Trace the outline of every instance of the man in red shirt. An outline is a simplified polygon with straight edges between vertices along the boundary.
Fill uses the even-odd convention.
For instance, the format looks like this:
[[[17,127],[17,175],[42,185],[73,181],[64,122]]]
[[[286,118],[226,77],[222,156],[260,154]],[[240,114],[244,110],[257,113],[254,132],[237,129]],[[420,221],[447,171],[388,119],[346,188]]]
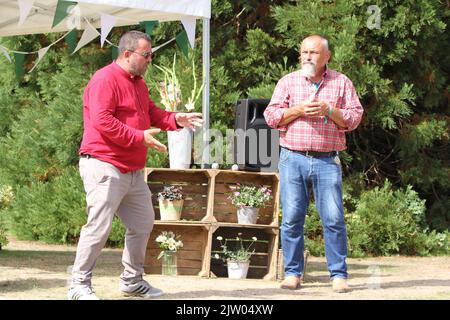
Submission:
[[[122,36],[119,43],[119,55],[116,61],[96,72],[88,83],[83,96],[84,128],[83,140],[81,144],[79,168],[86,194],[88,220],[81,231],[72,272],[72,284],[68,292],[68,300],[98,300],[91,286],[92,273],[97,259],[110,233],[113,218],[115,213],[126,227],[125,246],[122,259],[124,270],[120,277],[119,288],[123,293],[146,298],[160,296],[162,291],[152,286],[143,279],[145,253],[148,239],[153,226],[154,216],[150,191],[144,180],[144,169],[146,163],[147,149],[152,148],[162,152],[167,148],[152,136],[161,130],[176,130],[182,127],[194,128],[202,123],[201,113],[182,113],[168,112],[157,107],[150,98],[143,77],[152,58],[151,38],[140,31],[129,31]],[[152,125],[159,129],[149,129]]]
[[[361,120],[363,109],[350,79],[338,72],[326,67],[331,55],[327,40],[315,34],[304,39],[301,45],[300,57],[302,68],[285,76],[278,82],[270,102],[264,113],[268,125],[279,130],[281,149],[279,163],[282,211],[281,241],[284,256],[285,278],[280,287],[287,289],[296,289],[300,287],[301,277],[304,271],[304,223],[309,201],[308,185],[312,184],[316,206],[320,216],[324,230],[325,250],[328,268],[334,292],[348,292],[346,259],[347,253],[347,237],[344,217],[342,195],[342,172],[338,153],[346,148],[345,132],[353,130],[357,127]]]

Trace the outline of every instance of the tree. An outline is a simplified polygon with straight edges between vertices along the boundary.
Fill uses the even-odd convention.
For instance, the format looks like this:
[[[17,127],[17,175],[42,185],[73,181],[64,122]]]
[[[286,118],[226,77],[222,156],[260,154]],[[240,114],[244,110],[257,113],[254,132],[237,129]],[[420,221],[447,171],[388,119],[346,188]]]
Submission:
[[[330,40],[333,56],[330,67],[348,75],[355,85],[365,110],[363,121],[360,127],[348,135],[348,150],[342,154],[344,166],[346,187],[351,191],[346,202],[347,211],[352,213],[361,194],[377,186],[383,186],[387,177],[393,188],[406,189],[410,185],[426,203],[427,210],[426,217],[430,227],[439,230],[449,229],[450,222],[449,178],[449,73],[450,69],[448,19],[450,12],[448,4],[443,1],[411,0],[322,0],[300,1],[212,0],[211,39],[211,83],[210,106],[211,127],[223,130],[234,127],[234,106],[238,98],[255,97],[270,98],[277,80],[283,75],[298,68],[298,51],[301,40],[309,34],[322,34]],[[62,42],[50,50],[37,68],[19,83],[14,80],[13,67],[0,54],[0,133],[0,186],[12,185],[23,201],[46,203],[42,190],[59,190],[49,184],[57,184],[61,188],[78,188],[74,177],[71,183],[62,183],[60,176],[73,177],[78,158],[77,153],[81,137],[82,91],[93,72],[111,61],[111,48],[100,49],[96,42],[71,56]],[[24,51],[37,50],[57,39],[58,34],[12,37],[1,41],[8,47]],[[162,43],[174,37],[181,29],[180,23],[162,23],[154,32],[153,43]],[[174,52],[178,50],[174,43],[157,52],[155,63],[160,64],[172,60]],[[150,151],[148,166],[163,166],[167,165],[167,156]],[[123,31],[140,27],[114,28],[111,41],[116,44]],[[15,203],[12,209],[19,217],[28,207]],[[199,44],[193,53],[197,58],[198,73],[201,68]],[[159,96],[151,86],[150,94],[158,104]],[[33,66],[33,60],[30,56],[26,62],[27,71]],[[378,11],[380,15],[380,28],[376,25]],[[59,208],[60,204],[52,203],[53,208]]]

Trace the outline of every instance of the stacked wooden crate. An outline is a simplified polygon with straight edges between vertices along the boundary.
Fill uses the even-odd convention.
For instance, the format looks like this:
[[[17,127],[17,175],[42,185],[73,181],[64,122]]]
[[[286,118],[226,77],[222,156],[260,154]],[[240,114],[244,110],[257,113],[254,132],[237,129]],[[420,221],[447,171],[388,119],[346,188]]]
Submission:
[[[255,237],[265,242],[257,242],[255,247],[256,251],[252,257],[248,277],[272,280],[276,278],[279,225],[278,219],[279,209],[279,178],[277,173],[257,172],[250,172],[208,169],[194,169],[178,170],[158,168],[146,168],[147,183],[152,193],[152,199],[155,212],[155,225],[148,243],[145,269],[146,273],[153,274],[161,273],[161,261],[156,259],[160,251],[155,241],[156,237],[163,231],[172,231],[180,235],[184,245],[178,254],[178,275],[197,275],[205,277],[226,276],[226,265],[218,259],[211,259],[211,255],[216,251],[220,251],[220,243],[217,239],[218,235],[224,238],[235,238],[240,232],[243,238],[248,239]],[[238,183],[251,183],[268,187],[273,191],[273,198],[267,207],[260,209],[259,217],[256,224],[241,224],[237,223],[236,209],[228,198]],[[165,185],[175,185],[182,186],[186,197],[180,221],[160,221],[157,194]]]

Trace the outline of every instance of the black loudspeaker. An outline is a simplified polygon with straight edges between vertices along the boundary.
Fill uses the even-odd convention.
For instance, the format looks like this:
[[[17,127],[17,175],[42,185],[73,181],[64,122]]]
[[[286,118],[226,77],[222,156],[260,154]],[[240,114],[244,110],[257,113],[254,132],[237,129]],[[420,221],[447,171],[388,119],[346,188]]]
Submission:
[[[255,171],[277,171],[279,156],[279,131],[268,126],[263,115],[265,109],[269,103],[271,99],[244,99],[236,101],[235,110],[235,128],[233,158],[235,163],[238,164],[240,170]]]

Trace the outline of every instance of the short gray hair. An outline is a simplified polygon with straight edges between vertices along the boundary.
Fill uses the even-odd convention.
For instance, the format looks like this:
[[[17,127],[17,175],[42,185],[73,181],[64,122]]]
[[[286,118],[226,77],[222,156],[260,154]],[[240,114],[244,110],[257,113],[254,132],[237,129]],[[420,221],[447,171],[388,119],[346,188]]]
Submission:
[[[303,43],[303,41],[309,38],[311,38],[316,37],[321,39],[323,45],[326,50],[331,51],[330,45],[328,39],[321,35],[317,34],[313,34],[313,35],[308,36],[301,41],[300,47]]]
[[[118,50],[119,55],[122,55],[126,50],[133,51],[137,49],[139,39],[143,39],[151,43],[151,39],[149,35],[140,31],[134,30],[132,30],[122,35],[119,42]]]
[[[322,36],[321,36],[324,46],[327,50],[330,50],[329,42],[328,39]]]

